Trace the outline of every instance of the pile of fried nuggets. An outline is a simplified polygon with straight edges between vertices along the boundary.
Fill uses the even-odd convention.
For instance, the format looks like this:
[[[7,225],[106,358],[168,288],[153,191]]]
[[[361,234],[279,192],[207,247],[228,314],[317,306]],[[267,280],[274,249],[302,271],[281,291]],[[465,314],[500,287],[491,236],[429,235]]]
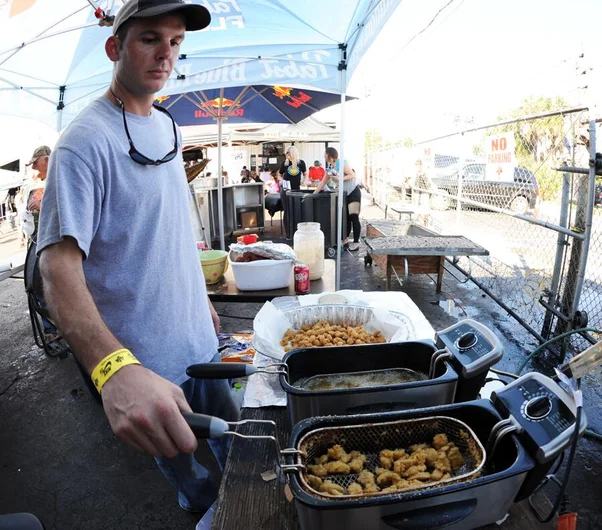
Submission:
[[[386,342],[380,331],[369,333],[361,326],[332,325],[325,321],[321,321],[311,326],[306,324],[298,331],[287,329],[283,338],[280,343],[286,352],[295,348],[312,347],[338,346],[382,343]]]
[[[459,449],[453,442],[449,442],[446,433],[440,433],[433,436],[432,445],[423,443],[410,446],[408,450],[400,449],[385,449],[380,451],[379,456],[380,465],[372,472],[365,468],[367,457],[358,451],[347,453],[341,445],[335,445],[329,448],[326,454],[316,457],[314,465],[306,465],[310,474],[306,475],[306,479],[311,488],[322,493],[335,496],[348,495],[358,495],[376,493],[390,493],[423,486],[427,484],[451,478],[452,474],[462,466],[464,459]],[[329,480],[328,475],[350,475],[357,474],[356,481],[350,484],[347,489]]]

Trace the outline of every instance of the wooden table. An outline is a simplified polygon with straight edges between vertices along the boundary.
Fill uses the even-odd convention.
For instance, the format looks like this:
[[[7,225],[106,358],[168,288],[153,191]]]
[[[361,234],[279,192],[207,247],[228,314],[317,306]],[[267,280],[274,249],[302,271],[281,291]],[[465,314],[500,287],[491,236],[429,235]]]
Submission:
[[[284,492],[284,483],[277,479],[265,482],[260,474],[270,470],[276,471],[276,456],[274,444],[263,440],[249,440],[233,437],[232,447],[224,471],[219,493],[217,509],[212,522],[212,530],[226,530],[242,528],[256,530],[299,530],[294,505],[286,500]],[[556,528],[555,523],[543,524],[537,522],[526,501],[513,505],[510,511],[510,517],[500,526],[492,524],[482,528],[489,530],[551,530]],[[269,420],[276,422],[278,433],[278,438],[282,448],[288,447],[290,432],[285,407],[242,408],[242,419],[252,419]],[[265,426],[252,425],[241,427],[239,432],[267,435],[274,435],[273,430]],[[547,506],[542,510],[547,513],[551,508]]]
[[[390,291],[392,273],[401,282],[398,271],[403,275],[403,282],[407,281],[409,274],[437,274],[436,293],[441,291],[444,268],[445,256],[489,255],[489,251],[465,237],[455,235],[449,236],[438,234],[420,226],[396,221],[380,221],[367,223],[365,242],[368,248],[368,254],[365,259],[365,264],[371,264],[373,260],[386,274],[386,289]]]
[[[212,302],[223,302],[258,303],[269,301],[277,297],[288,296],[295,296],[294,283],[292,276],[290,285],[286,288],[274,290],[252,291],[240,291],[236,286],[232,270],[230,267],[226,272],[223,279],[217,284],[206,286],[208,295]],[[335,291],[335,260],[329,259],[325,259],[324,266],[324,273],[321,279],[317,280],[311,281],[311,294],[318,294],[324,292],[331,292]]]

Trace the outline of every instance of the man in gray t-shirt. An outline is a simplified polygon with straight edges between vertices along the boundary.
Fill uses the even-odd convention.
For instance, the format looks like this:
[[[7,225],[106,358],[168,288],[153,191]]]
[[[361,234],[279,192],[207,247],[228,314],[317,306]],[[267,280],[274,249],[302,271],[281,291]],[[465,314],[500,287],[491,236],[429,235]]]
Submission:
[[[188,380],[185,370],[191,364],[216,360],[219,319],[207,297],[189,214],[189,194],[181,152],[181,134],[170,116],[153,105],[154,94],[162,88],[173,68],[185,31],[203,29],[211,19],[207,9],[178,0],[129,0],[117,13],[112,34],[105,46],[108,58],[115,64],[113,81],[106,94],[89,105],[63,133],[51,157],[45,195],[42,204],[38,245],[47,301],[59,328],[101,394],[106,415],[116,435],[134,447],[155,456],[163,473],[178,488],[180,506],[191,511],[207,510],[218,493],[207,471],[193,459],[197,441],[181,413],[193,411],[235,420],[238,414],[225,381]],[[219,462],[223,465],[227,454],[227,442],[211,444]]]

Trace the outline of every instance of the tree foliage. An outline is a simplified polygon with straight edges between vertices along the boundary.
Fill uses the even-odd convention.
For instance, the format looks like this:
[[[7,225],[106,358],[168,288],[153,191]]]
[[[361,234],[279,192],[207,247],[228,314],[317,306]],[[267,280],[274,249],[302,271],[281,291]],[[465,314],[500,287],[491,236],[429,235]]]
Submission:
[[[562,184],[562,178],[560,173],[553,170],[555,166],[559,165],[565,153],[564,140],[564,119],[562,115],[520,120],[529,116],[560,110],[568,107],[566,101],[559,97],[552,98],[531,96],[525,99],[519,107],[506,115],[499,117],[500,121],[514,119],[519,121],[498,127],[496,133],[513,132],[516,146],[516,155],[518,166],[527,168],[535,174],[539,184],[542,199],[549,200],[556,198]]]

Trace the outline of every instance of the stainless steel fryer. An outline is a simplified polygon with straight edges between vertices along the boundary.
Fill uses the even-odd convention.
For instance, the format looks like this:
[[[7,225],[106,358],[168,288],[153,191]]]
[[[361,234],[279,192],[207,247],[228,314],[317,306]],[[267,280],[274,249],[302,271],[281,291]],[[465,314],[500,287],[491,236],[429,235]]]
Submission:
[[[263,367],[232,363],[215,363],[191,365],[186,372],[190,377],[207,378],[230,378],[243,377],[258,372],[278,374],[281,386],[287,395],[289,417],[292,425],[307,417],[335,414],[355,414],[428,407],[477,398],[488,369],[500,359],[503,353],[500,341],[487,327],[467,318],[437,333],[436,342],[428,340],[349,346],[302,348],[289,351],[280,362]],[[339,388],[320,390],[306,389],[302,382],[311,377],[350,373],[403,369],[429,375],[426,379],[387,385],[377,385],[360,388]]]
[[[250,436],[233,431],[230,426],[254,423],[250,421],[229,424],[220,419],[197,415],[184,415],[198,437],[233,435],[245,438],[268,438],[275,442],[279,453],[276,462],[285,474],[296,505],[300,529],[305,530],[340,528],[355,530],[425,529],[429,528],[468,529],[480,527],[504,518],[512,503],[530,495],[567,445],[576,428],[582,433],[586,426],[585,416],[576,427],[576,409],[573,399],[552,380],[539,374],[527,374],[491,396],[493,401],[479,400],[417,410],[363,415],[321,417],[303,420],[294,427],[288,449],[280,451],[276,437]],[[333,441],[363,445],[364,450],[385,439],[386,443],[402,443],[395,431],[399,426],[414,422],[419,428],[399,428],[408,434],[407,442],[422,441],[434,432],[423,433],[421,425],[442,419],[464,423],[481,448],[486,444],[478,476],[473,472],[459,480],[427,487],[390,493],[354,496],[329,496],[313,492],[303,477],[306,461]],[[347,433],[355,428],[360,436],[352,439]],[[374,434],[381,437],[375,442]]]

